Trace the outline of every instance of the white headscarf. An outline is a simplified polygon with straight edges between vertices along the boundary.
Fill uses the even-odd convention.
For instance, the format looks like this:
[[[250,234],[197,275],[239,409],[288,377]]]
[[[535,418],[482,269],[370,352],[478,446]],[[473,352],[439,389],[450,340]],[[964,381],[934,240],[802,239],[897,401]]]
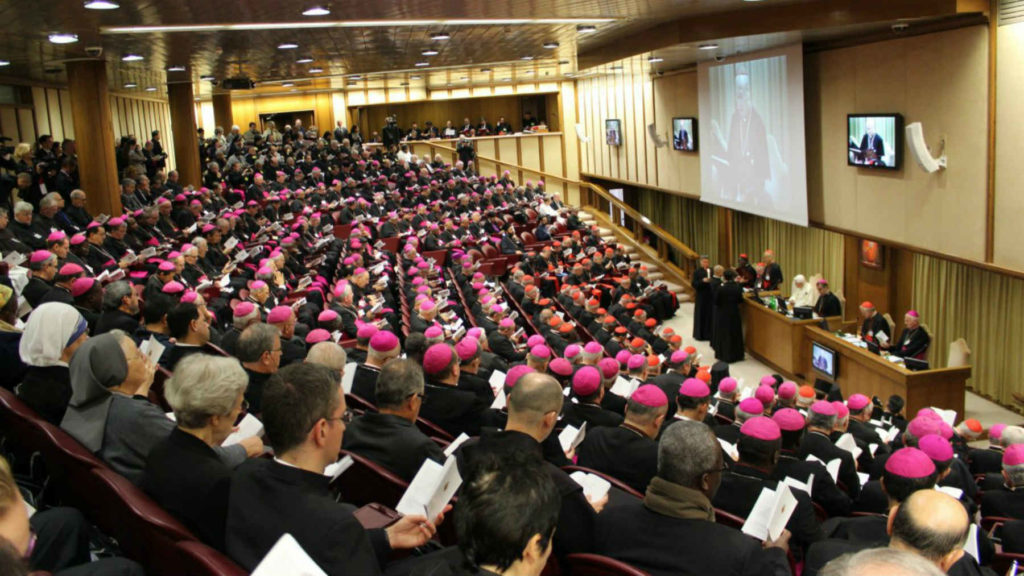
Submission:
[[[791,294],[790,299],[794,306],[813,306],[815,303],[816,293],[813,287],[807,281],[803,275],[798,274],[793,279],[791,286]],[[802,288],[797,286],[798,282],[803,284]]]
[[[62,351],[83,334],[88,328],[85,320],[75,308],[67,304],[56,302],[48,302],[32,310],[20,341],[19,350],[22,361],[28,365],[37,367],[68,366],[66,362],[61,361]]]

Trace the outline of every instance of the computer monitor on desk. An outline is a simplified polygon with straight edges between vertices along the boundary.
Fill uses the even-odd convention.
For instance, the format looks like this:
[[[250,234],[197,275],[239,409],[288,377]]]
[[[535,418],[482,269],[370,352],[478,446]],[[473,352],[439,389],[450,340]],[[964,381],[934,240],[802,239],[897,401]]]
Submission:
[[[930,367],[928,361],[910,357],[906,357],[908,358],[904,358],[904,364],[907,369],[911,371],[917,371],[928,370]]]
[[[867,341],[867,347],[868,351],[876,355],[880,355],[880,346],[874,341]]]
[[[808,320],[813,318],[813,308],[808,306],[797,306],[793,308],[793,314],[795,318],[804,320]]]

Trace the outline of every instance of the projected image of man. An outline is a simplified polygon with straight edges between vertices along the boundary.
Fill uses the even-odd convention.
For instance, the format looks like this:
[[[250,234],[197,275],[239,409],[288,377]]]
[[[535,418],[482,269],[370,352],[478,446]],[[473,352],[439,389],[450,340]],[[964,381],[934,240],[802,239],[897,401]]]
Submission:
[[[735,95],[734,110],[730,121],[728,142],[724,142],[717,121],[713,121],[713,128],[717,138],[724,148],[724,155],[728,163],[724,170],[722,197],[726,200],[740,202],[771,203],[765,192],[765,184],[771,178],[767,138],[767,132],[764,121],[751,101],[751,78],[747,72],[741,71],[735,75]]]
[[[885,165],[885,148],[883,139],[875,130],[875,120],[869,117],[865,122],[866,126],[866,131],[862,138],[859,146],[860,154],[859,160],[863,163],[874,165]]]

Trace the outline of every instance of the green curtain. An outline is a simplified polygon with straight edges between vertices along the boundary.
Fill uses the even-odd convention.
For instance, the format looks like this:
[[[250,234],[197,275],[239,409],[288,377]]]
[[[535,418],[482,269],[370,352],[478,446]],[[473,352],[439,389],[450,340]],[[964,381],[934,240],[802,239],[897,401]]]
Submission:
[[[1013,405],[1012,391],[1021,390],[1020,384],[1024,379],[1024,365],[1018,352],[1024,348],[1024,324],[1020,320],[1024,315],[1024,280],[928,256],[915,254],[913,261],[913,306],[920,314],[932,337],[929,360],[932,366],[941,367],[946,365],[950,343],[963,337],[971,351],[972,378],[967,382],[970,388],[1001,403]]]
[[[697,200],[649,189],[636,188],[636,203],[633,207],[699,254],[708,254],[714,262],[722,262],[721,257],[718,253],[718,229],[715,206]]]
[[[808,278],[819,273],[834,287],[843,287],[844,255],[843,235],[816,228],[802,227],[775,220],[733,211],[733,245],[736,253],[729,263],[735,264],[736,254],[747,253],[752,264],[758,262],[765,249],[772,249],[782,270],[785,281],[781,288],[784,295],[789,295],[792,278],[799,273]]]

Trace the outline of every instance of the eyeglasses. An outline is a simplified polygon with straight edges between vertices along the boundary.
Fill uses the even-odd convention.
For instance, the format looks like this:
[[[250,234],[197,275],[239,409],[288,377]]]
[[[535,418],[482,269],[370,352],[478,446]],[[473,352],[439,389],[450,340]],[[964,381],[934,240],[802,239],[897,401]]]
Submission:
[[[324,418],[327,422],[336,421],[341,421],[347,424],[352,422],[354,418],[354,413],[350,410],[346,410],[341,417],[333,418]]]
[[[723,458],[721,466],[717,468],[703,472],[706,474],[721,473],[729,470],[728,464]]]

